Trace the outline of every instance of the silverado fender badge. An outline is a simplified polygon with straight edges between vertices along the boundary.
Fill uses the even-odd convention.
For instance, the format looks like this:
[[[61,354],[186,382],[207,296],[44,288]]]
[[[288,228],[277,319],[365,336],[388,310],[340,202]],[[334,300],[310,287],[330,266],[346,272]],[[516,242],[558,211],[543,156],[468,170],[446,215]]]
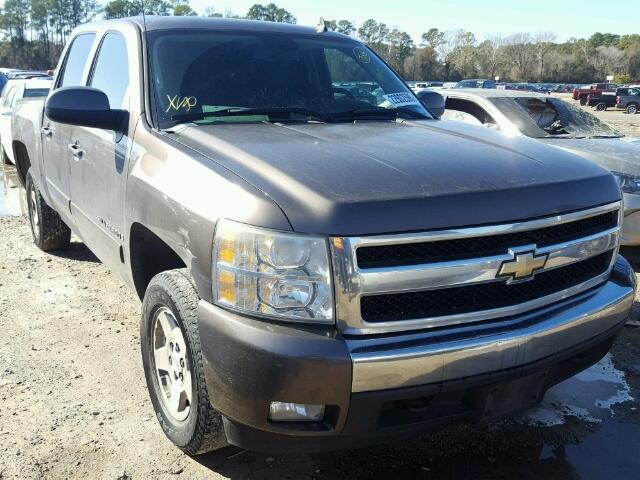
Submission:
[[[513,258],[502,263],[498,272],[497,278],[507,278],[507,283],[521,282],[525,281],[532,280],[537,272],[545,267],[548,259],[548,253],[542,254],[537,254],[535,245],[530,246],[508,249]]]

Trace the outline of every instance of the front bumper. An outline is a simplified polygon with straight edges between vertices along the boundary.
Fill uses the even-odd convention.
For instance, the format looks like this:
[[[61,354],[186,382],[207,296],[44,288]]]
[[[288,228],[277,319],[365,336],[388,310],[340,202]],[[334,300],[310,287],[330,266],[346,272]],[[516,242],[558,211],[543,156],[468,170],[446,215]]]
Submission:
[[[621,245],[626,246],[640,246],[640,194],[632,194],[624,193],[624,215],[622,232]]]
[[[207,381],[212,403],[225,417],[225,430],[230,443],[253,450],[326,450],[363,445],[454,420],[473,421],[528,407],[540,401],[548,388],[598,361],[607,351],[629,314],[635,291],[635,275],[626,261],[619,257],[609,281],[578,296],[516,318],[461,327],[381,336],[344,337],[333,329],[304,327],[267,322],[237,315],[204,302],[199,305],[198,314]],[[312,423],[275,423],[268,420],[269,404],[274,401],[327,405],[324,421]]]

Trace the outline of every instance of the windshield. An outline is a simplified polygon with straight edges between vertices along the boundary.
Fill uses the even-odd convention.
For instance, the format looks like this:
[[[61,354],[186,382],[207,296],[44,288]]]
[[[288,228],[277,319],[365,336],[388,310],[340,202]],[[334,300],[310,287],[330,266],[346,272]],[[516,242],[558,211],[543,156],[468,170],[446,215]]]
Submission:
[[[275,116],[280,120],[287,111],[318,121],[335,121],[350,120],[361,115],[374,120],[380,111],[388,118],[391,113],[412,118],[432,118],[409,88],[369,49],[356,41],[311,35],[297,35],[262,32],[230,32],[183,30],[150,32],[148,36],[155,121],[161,129],[185,122],[207,123],[218,122],[257,122],[270,120]]]
[[[622,134],[596,117],[577,106],[556,98],[520,97],[515,98],[509,97],[495,97],[489,99],[509,120],[513,122],[524,135],[535,138],[599,138],[622,137]]]

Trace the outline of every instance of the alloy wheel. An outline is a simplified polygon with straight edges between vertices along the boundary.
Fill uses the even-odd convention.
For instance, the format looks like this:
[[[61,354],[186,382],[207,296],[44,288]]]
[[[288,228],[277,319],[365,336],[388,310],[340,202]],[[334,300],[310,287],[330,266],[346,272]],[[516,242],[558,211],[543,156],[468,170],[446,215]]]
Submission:
[[[32,183],[29,190],[29,205],[30,221],[33,234],[34,238],[38,239],[39,235],[40,225],[40,221],[37,208],[37,194]]]
[[[192,374],[188,359],[185,339],[182,331],[173,313],[167,307],[161,307],[155,314],[153,325],[153,345],[154,367],[159,386],[162,393],[161,398],[166,409],[175,420],[181,422],[186,420],[190,412],[192,401]]]

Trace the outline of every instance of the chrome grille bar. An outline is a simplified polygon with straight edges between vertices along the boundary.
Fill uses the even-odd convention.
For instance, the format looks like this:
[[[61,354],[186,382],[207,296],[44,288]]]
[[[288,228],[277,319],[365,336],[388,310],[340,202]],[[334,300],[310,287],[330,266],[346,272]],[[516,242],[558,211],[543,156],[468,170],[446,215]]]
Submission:
[[[405,330],[471,322],[513,315],[570,297],[599,284],[608,276],[615,260],[614,254],[609,270],[602,275],[582,284],[546,297],[515,306],[481,311],[472,313],[414,320],[399,320],[371,323],[363,321],[360,309],[360,299],[367,295],[402,293],[506,280],[497,277],[503,262],[513,259],[512,253],[487,257],[416,265],[360,269],[357,263],[356,249],[364,246],[435,241],[529,231],[587,218],[615,210],[621,211],[621,204],[617,202],[585,211],[512,224],[442,231],[369,237],[332,237],[331,242],[335,281],[337,324],[343,332],[353,334],[366,334]],[[538,255],[547,255],[547,261],[543,271],[559,268],[617,249],[620,236],[620,219],[617,227],[571,241],[536,249],[535,245],[517,248],[535,250]]]

